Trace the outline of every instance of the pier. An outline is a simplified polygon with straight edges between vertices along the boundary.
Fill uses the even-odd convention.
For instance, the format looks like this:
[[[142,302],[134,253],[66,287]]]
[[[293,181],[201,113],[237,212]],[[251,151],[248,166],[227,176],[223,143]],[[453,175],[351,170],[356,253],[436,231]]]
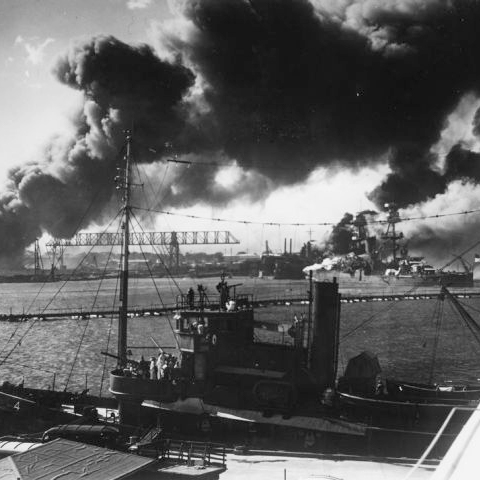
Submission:
[[[75,319],[79,320],[110,317],[119,313],[118,309],[106,308],[97,308],[92,310],[73,308],[74,309],[49,310],[41,312],[0,314],[0,321],[11,322],[19,322],[31,320],[38,321],[49,321],[59,319]],[[408,292],[395,293],[391,291],[358,293],[350,292],[343,292],[341,298],[342,303],[384,302],[425,300],[436,299],[440,294],[439,290],[432,288],[413,293]],[[304,295],[279,295],[272,298],[255,299],[250,303],[256,308],[272,306],[287,306],[297,304],[308,305],[308,297]],[[175,304],[170,304],[143,306],[133,306],[127,310],[129,318],[149,316],[161,316],[178,310],[179,306]],[[480,298],[480,290],[452,289],[452,294],[457,298]],[[218,304],[208,304],[205,309],[218,308]]]

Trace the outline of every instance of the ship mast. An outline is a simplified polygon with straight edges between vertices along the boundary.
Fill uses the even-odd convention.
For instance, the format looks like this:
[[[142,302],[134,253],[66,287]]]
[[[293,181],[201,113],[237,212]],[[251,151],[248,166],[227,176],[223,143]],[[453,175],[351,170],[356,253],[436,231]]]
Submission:
[[[126,131],[126,144],[125,165],[122,179],[119,175],[115,180],[120,183],[116,187],[123,190],[123,207],[122,232],[122,254],[120,284],[120,299],[119,314],[118,337],[118,368],[124,368],[127,363],[127,334],[128,312],[128,295],[129,259],[129,243],[130,231],[129,233],[131,205],[130,204],[130,192],[131,186],[130,182],[131,166],[131,141],[132,139],[130,131]]]
[[[396,253],[398,248],[397,241],[403,238],[403,233],[397,233],[395,225],[401,221],[400,218],[397,205],[394,203],[387,203],[384,207],[388,210],[388,214],[387,221],[388,225],[386,233],[382,235],[382,238],[386,240],[391,240],[392,244],[393,263],[396,264],[397,260]]]

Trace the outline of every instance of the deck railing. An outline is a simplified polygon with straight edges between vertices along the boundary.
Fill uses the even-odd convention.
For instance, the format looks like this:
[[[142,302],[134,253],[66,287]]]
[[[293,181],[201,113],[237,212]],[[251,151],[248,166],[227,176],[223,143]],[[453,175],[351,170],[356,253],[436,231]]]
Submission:
[[[209,443],[188,441],[170,440],[164,440],[163,459],[169,459],[177,461],[183,461],[188,465],[193,465],[200,464],[206,466],[215,465],[224,466],[226,462],[226,456],[225,447],[221,445]]]
[[[129,449],[143,455],[154,456],[161,460],[170,460],[180,463],[184,463],[189,466],[195,465],[210,466],[225,466],[226,462],[226,455],[225,446],[207,442],[199,442],[168,439],[157,439],[158,432],[154,427],[137,443]]]

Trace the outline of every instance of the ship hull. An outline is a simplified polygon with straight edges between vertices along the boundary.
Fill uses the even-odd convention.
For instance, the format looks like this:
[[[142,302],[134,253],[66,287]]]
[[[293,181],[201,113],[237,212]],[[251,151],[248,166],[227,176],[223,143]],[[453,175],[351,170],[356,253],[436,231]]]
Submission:
[[[198,402],[199,408],[192,408],[192,402],[185,408],[185,402],[165,404],[154,402],[144,402],[142,408],[157,412],[156,421],[160,423],[166,435],[178,434],[210,441],[216,441],[236,445],[242,445],[250,449],[264,449],[351,455],[418,458],[432,441],[448,411],[441,408],[442,412],[430,409],[422,411],[424,421],[419,424],[413,420],[407,423],[407,419],[414,417],[409,405],[402,405],[409,411],[402,416],[398,415],[399,423],[392,424],[392,405],[385,406],[384,419],[391,418],[385,425],[379,420],[378,406],[373,407],[378,412],[371,417],[371,405],[360,405],[355,401],[354,407],[357,411],[355,416],[352,408],[344,408],[342,418],[330,416],[300,414],[289,417],[277,413],[269,415],[257,410],[233,409],[204,403],[199,397]],[[439,438],[431,458],[439,458],[445,454],[469,414],[464,412],[457,422]],[[402,406],[396,404],[393,408],[398,411]]]
[[[238,445],[246,445],[252,449],[259,448],[282,449],[294,451],[309,451],[319,453],[334,453],[399,457],[419,457],[433,439],[454,405],[450,402],[425,404],[421,402],[386,401],[341,393],[331,406],[318,404],[313,408],[295,407],[289,412],[256,408],[247,403],[234,405],[221,402],[211,402],[206,394],[173,399],[171,390],[161,393],[160,384],[152,391],[155,381],[146,381],[143,390],[137,382],[123,379],[123,395],[119,391],[113,392],[119,401],[123,421],[138,425],[160,424],[165,435],[189,437]],[[440,438],[433,456],[438,457],[443,455],[470,415],[470,410],[457,413],[452,424]],[[111,378],[118,391],[121,384]],[[461,405],[471,405],[468,400]]]
[[[313,280],[321,282],[332,282],[335,278],[340,288],[379,289],[403,290],[414,287],[424,287],[447,286],[468,288],[474,286],[472,273],[457,273],[453,272],[423,276],[419,275],[391,276],[377,274],[365,275],[358,271],[351,274],[343,272],[331,270],[330,271],[321,270],[313,272]]]
[[[51,407],[25,397],[0,392],[0,435],[15,435],[20,432],[23,434],[35,434],[59,423],[66,423],[78,420],[78,416],[73,413],[68,413],[59,408]]]

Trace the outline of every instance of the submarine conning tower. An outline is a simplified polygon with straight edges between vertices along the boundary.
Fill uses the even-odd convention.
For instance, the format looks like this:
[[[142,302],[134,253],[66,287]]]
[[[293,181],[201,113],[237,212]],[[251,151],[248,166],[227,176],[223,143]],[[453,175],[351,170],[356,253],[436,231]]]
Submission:
[[[334,388],[336,379],[338,358],[339,330],[340,308],[340,295],[338,291],[338,284],[335,278],[333,282],[313,282],[312,329],[312,333],[309,346],[308,359],[308,365],[310,370],[317,382],[320,391],[324,391],[327,388]]]

